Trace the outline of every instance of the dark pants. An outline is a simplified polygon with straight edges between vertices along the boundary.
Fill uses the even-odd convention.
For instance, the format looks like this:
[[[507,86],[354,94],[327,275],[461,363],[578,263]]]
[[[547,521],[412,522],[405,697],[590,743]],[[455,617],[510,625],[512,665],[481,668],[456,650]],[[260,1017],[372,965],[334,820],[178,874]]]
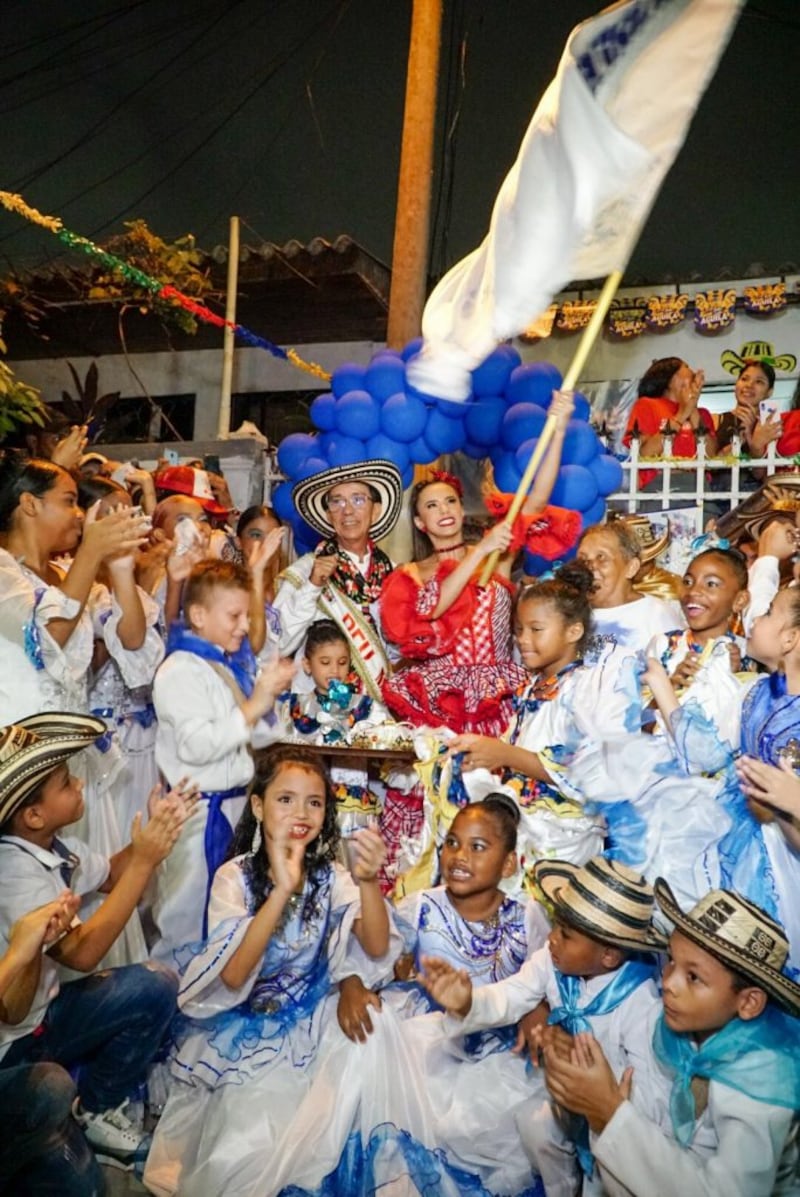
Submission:
[[[68,1068],[78,1067],[77,1085],[83,1107],[92,1113],[119,1106],[145,1078],[147,1068],[156,1055],[176,1008],[177,978],[166,968],[153,962],[102,971],[64,985],[49,1006],[43,1024],[37,1031],[13,1042],[0,1063],[0,1071],[13,1065],[52,1060]]]
[[[105,1187],[101,1171],[83,1134],[70,1113],[76,1089],[68,1073],[57,1064],[40,1063],[0,1069],[0,1121],[4,1129],[0,1142],[0,1193],[15,1197],[102,1197]]]

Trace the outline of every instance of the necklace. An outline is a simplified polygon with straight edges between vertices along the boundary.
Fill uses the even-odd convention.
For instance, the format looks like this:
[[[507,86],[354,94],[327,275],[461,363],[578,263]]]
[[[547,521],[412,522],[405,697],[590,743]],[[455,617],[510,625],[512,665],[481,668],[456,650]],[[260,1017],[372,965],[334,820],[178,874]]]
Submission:
[[[455,552],[463,548],[467,547],[466,542],[460,542],[460,543],[439,548],[434,548],[434,553],[441,554]]]

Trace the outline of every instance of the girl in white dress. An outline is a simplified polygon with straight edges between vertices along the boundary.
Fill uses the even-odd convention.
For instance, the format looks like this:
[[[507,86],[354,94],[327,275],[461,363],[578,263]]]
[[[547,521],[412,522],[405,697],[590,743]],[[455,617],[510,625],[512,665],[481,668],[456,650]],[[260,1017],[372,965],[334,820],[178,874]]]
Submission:
[[[233,845],[232,856],[215,874],[209,909],[209,937],[203,944],[187,946],[178,1004],[186,1018],[177,1033],[171,1065],[175,1082],[158,1125],[144,1177],[150,1192],[191,1197],[244,1197],[268,1192],[268,1178],[277,1164],[276,1145],[311,1082],[321,1037],[331,1018],[332,988],[341,977],[359,971],[369,984],[386,977],[387,967],[379,963],[390,947],[390,922],[376,877],[385,852],[376,831],[365,827],[356,836],[353,876],[332,861],[339,841],[329,777],[314,752],[293,746],[276,746],[263,753]]]

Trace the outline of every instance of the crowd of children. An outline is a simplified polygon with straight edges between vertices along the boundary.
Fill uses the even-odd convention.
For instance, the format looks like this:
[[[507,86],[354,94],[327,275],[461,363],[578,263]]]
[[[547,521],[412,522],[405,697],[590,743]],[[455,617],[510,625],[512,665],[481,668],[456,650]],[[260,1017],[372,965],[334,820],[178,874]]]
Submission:
[[[574,561],[547,578],[520,579],[511,570],[522,537],[568,546],[578,524],[537,492],[521,533],[497,524],[476,547],[466,542],[460,483],[439,471],[416,487],[411,516],[433,553],[397,570],[374,542],[399,516],[400,477],[386,461],[297,486],[301,510],[328,539],[283,573],[284,529],[268,507],[252,507],[235,519],[223,483],[188,465],[148,471],[81,457],[79,436],[51,461],[7,454],[0,475],[0,1100],[14,1132],[0,1152],[0,1192],[102,1195],[100,1160],[137,1168],[148,1191],[161,1195],[529,1197],[800,1194],[796,1133],[800,1091],[800,598],[791,578],[797,508],[782,490],[742,531],[754,537],[754,564],[718,536],[703,539],[667,598],[640,590],[641,542],[625,519],[585,529]],[[364,742],[326,764],[358,732],[388,730],[406,720],[420,760],[404,774],[375,777]],[[492,550],[502,558],[485,589],[477,576]]]

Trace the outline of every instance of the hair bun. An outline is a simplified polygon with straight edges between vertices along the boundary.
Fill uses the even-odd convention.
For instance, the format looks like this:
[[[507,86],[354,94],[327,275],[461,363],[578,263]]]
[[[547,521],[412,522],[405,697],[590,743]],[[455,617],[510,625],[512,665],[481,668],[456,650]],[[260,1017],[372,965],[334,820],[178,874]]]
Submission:
[[[491,809],[500,809],[507,813],[513,820],[515,826],[518,827],[520,822],[521,814],[519,806],[511,796],[503,792],[491,792],[485,796],[480,804]]]
[[[571,561],[560,566],[554,575],[554,580],[562,585],[570,587],[582,595],[588,596],[594,588],[594,577],[589,567],[579,561]]]

